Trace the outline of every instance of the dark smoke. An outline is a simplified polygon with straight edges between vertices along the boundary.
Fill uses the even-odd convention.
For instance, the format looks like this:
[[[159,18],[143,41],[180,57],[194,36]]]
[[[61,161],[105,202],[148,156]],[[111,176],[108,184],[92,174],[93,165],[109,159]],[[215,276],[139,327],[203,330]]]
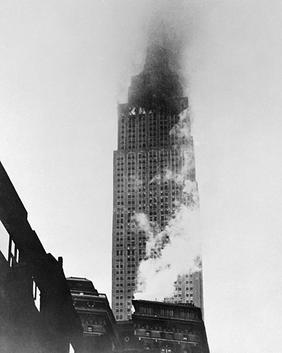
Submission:
[[[153,44],[148,48],[146,60],[143,72],[133,78],[130,87],[128,101],[130,105],[140,107],[147,109],[154,109],[158,107],[167,108],[170,110],[175,110],[175,102],[178,98],[183,96],[183,89],[178,74],[172,71],[169,64],[169,52],[166,48]]]
[[[181,58],[184,46],[181,36],[177,36],[174,28],[163,21],[159,21],[154,18],[149,30],[147,45],[146,57],[143,71],[132,78],[128,98],[128,102],[131,106],[144,108],[150,110],[160,109],[174,113],[178,113],[183,109],[179,103],[184,94],[181,64]]]

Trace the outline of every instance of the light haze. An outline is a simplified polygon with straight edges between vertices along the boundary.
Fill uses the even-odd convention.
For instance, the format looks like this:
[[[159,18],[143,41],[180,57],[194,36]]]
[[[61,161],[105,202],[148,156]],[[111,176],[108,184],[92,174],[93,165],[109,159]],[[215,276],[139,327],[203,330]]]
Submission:
[[[211,353],[280,353],[282,344],[282,283],[280,273],[282,266],[282,205],[281,201],[282,189],[282,75],[281,68],[282,46],[282,4],[279,0],[265,1],[244,0],[146,1],[86,1],[60,0],[38,1],[0,0],[0,158],[28,211],[31,225],[35,229],[47,251],[64,258],[66,276],[80,276],[90,278],[98,290],[110,296],[111,269],[112,175],[112,152],[116,148],[117,134],[117,101],[126,101],[126,91],[131,76],[141,70],[145,52],[148,21],[158,11],[172,16],[175,27],[187,32],[187,43],[184,60],[193,125],[192,129],[195,145],[196,170],[200,196],[203,243],[205,319]]]

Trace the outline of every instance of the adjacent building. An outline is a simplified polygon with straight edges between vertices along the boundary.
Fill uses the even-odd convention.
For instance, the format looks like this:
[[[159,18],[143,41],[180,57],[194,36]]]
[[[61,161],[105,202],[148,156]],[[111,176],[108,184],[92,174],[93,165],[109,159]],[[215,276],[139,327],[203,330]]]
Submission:
[[[201,314],[201,309],[191,304],[175,304],[152,301],[138,300],[133,300],[133,305],[135,310],[130,321],[122,321],[118,323],[121,341],[123,342],[123,352],[132,353],[143,353],[147,352],[158,353],[209,353],[209,350],[204,323]]]
[[[76,350],[76,353],[94,353],[92,352],[107,353],[116,352],[120,351],[120,342],[116,326],[116,322],[108,301],[106,295],[98,292],[91,281],[85,278],[69,277],[67,280],[71,293],[74,307],[80,319],[83,330],[83,337],[81,341],[79,349]]]
[[[151,46],[148,50],[143,72],[132,78],[128,94],[128,103],[118,105],[118,148],[114,153],[114,183],[112,243],[112,307],[117,320],[128,320],[131,316],[132,299],[136,288],[137,271],[140,261],[149,256],[160,256],[158,249],[153,249],[150,254],[146,253],[146,243],[147,237],[146,230],[136,224],[136,216],[143,215],[155,233],[163,230],[180,205],[191,207],[197,206],[197,185],[195,171],[193,139],[190,132],[190,123],[188,111],[188,98],[184,96],[182,86],[178,75],[173,70],[173,61],[169,51],[159,46]],[[202,307],[202,300],[201,287],[195,290],[194,278],[189,278],[189,289],[180,300],[184,302],[192,302]]]

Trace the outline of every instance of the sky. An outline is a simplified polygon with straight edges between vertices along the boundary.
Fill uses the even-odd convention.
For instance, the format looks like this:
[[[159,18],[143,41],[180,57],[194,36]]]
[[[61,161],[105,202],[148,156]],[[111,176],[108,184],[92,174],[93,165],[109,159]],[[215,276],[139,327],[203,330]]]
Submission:
[[[110,297],[111,276],[112,179],[113,151],[117,145],[117,102],[126,102],[126,90],[131,76],[142,70],[149,19],[158,13],[167,14],[173,26],[183,34],[186,42],[183,64],[190,105],[195,149],[197,179],[199,184],[201,222],[203,237],[205,321],[211,353],[280,353],[282,341],[282,281],[280,277],[282,241],[282,162],[282,77],[281,62],[282,2],[275,0],[240,0],[138,1],[58,0],[40,1],[0,0],[0,158],[28,211],[30,223],[37,233],[46,250],[56,256],[63,256],[65,275],[86,277],[92,280],[97,289]]]

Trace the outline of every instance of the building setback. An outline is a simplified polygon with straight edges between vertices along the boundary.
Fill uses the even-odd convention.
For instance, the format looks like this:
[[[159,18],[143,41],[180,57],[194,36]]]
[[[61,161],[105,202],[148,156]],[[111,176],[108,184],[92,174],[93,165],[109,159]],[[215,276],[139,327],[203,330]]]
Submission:
[[[132,78],[128,94],[128,103],[118,105],[118,148],[114,153],[114,181],[112,247],[112,308],[117,320],[128,320],[131,316],[132,299],[136,288],[136,281],[139,262],[146,257],[155,257],[160,256],[160,249],[157,248],[146,254],[146,244],[147,236],[146,231],[136,223],[136,215],[140,214],[144,215],[155,232],[163,230],[181,203],[191,208],[196,205],[195,195],[197,191],[195,172],[193,139],[190,133],[190,124],[189,117],[186,113],[188,108],[188,98],[183,96],[183,90],[178,76],[171,68],[171,56],[167,50],[159,46],[149,46],[143,72]],[[181,301],[191,301],[202,307],[201,295],[197,298],[190,296],[184,296]],[[193,193],[183,191],[187,180],[194,184]],[[191,288],[197,285],[192,278],[192,283],[189,287],[189,292],[198,293],[201,291]],[[186,129],[184,135],[178,132],[184,128]]]

